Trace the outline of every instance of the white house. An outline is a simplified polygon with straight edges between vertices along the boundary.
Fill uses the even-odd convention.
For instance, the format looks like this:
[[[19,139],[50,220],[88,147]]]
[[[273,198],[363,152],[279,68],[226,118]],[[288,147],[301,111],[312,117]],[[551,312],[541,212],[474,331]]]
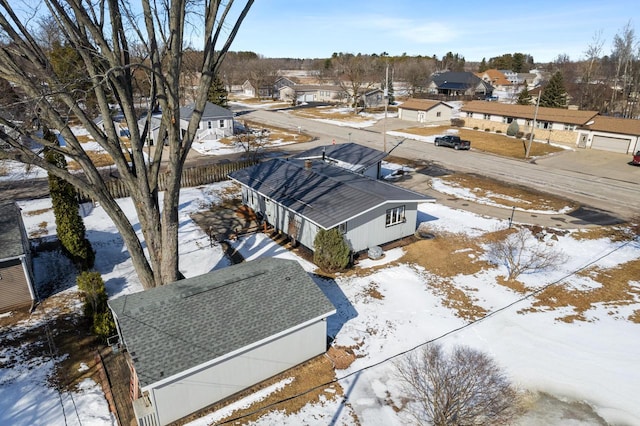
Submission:
[[[122,296],[108,302],[115,319],[119,336],[130,366],[132,403],[138,425],[167,425],[319,355],[327,350],[327,318],[337,310],[297,261],[273,258],[263,258],[227,267],[205,274],[141,292]]]
[[[440,101],[424,99],[409,99],[398,106],[398,117],[403,120],[411,121],[420,123],[437,124],[448,124],[452,117],[453,106]]]

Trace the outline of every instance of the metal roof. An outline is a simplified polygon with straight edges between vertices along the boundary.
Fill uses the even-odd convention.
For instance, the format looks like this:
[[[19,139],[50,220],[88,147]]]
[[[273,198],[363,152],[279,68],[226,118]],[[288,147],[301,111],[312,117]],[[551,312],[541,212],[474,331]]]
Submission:
[[[192,368],[197,367],[286,331],[294,329],[306,323],[335,313],[335,308],[297,261],[273,258],[263,258],[223,268],[206,274],[118,298],[107,302],[114,312],[127,348],[133,360],[140,383],[144,387],[180,374]]]
[[[9,259],[16,258],[25,254],[22,238],[21,215],[20,210],[14,202],[4,202],[0,204],[0,259]]]
[[[315,147],[301,153],[294,155],[293,158],[302,159],[319,159],[323,158],[323,152],[326,160],[333,160],[341,163],[345,163],[349,169],[357,172],[375,165],[382,160],[387,157],[388,153],[371,148],[355,143],[346,143],[342,144],[328,145]]]
[[[230,173],[230,178],[254,190],[306,218],[324,229],[329,229],[387,203],[432,201],[433,198],[349,171],[326,163],[320,160],[311,161],[311,168],[305,168],[305,160],[291,160],[275,159]]]

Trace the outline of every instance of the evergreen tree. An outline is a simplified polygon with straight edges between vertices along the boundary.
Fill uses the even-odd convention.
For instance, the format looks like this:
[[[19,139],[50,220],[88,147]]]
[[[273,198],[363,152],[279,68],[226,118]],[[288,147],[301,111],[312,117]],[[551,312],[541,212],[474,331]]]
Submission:
[[[85,227],[79,212],[79,205],[76,195],[76,190],[70,183],[54,175],[49,172],[49,186],[55,218],[58,238],[69,258],[83,270],[92,269],[95,258],[95,254],[90,243],[85,236]],[[67,164],[63,154],[52,149],[46,149],[45,158],[49,163],[66,170]],[[45,128],[43,138],[57,144],[57,136],[47,128]]]
[[[228,93],[222,80],[217,76],[215,76],[212,82],[208,92],[208,101],[225,108],[228,106]]]
[[[349,261],[350,249],[338,227],[328,230],[320,229],[314,240],[314,263],[326,272],[333,272],[342,270],[348,265]]]
[[[478,72],[483,72],[489,69],[485,58],[483,57],[481,62],[479,66]]]
[[[520,105],[530,105],[531,103],[532,97],[525,84],[524,88],[519,94],[516,103]]]
[[[542,92],[539,105],[543,107],[562,108],[566,108],[567,98],[567,93],[564,86],[562,74],[558,70],[552,77],[547,85]]]

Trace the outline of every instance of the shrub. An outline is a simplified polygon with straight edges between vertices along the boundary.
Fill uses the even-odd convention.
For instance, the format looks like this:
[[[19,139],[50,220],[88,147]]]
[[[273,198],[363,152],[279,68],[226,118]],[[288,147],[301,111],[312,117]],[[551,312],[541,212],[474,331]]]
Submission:
[[[349,263],[350,253],[350,249],[338,227],[328,230],[320,230],[316,236],[314,242],[314,261],[316,265],[326,272],[334,272],[346,268]]]
[[[476,125],[475,127],[474,125],[473,130],[478,130],[479,129]]]
[[[520,131],[518,131],[515,136],[516,138],[520,138],[520,139],[524,137],[524,133]]]
[[[500,134],[503,132],[500,130],[496,130],[495,134],[496,132],[496,134]]]
[[[115,324],[110,310],[107,304],[108,297],[106,291],[101,275],[97,272],[92,272],[84,271],[76,279],[78,287],[82,294],[84,301],[83,311],[85,316],[90,319],[91,325],[91,331],[95,334],[105,339],[113,334],[115,330]]]
[[[532,138],[532,136],[534,140],[535,138],[535,134],[533,134],[533,137],[531,133],[527,133],[524,135],[524,139],[528,140]]]
[[[516,136],[519,131],[519,126],[517,122],[516,121],[512,121],[509,125],[507,129],[506,134],[509,136]]]
[[[490,129],[489,128],[485,128],[484,131],[486,132],[490,132]]]

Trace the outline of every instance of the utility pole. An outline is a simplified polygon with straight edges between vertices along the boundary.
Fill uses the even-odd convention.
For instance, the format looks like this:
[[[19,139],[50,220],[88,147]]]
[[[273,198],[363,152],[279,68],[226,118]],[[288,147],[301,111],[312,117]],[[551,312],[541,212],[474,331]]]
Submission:
[[[388,79],[389,67],[388,62],[386,68],[385,85],[383,98],[384,104],[384,108],[383,131],[383,150],[386,154],[387,151],[386,146],[386,123],[387,119],[388,101],[388,92],[389,94],[388,86],[389,82]]]
[[[534,133],[536,127],[536,123],[540,99],[542,92],[540,91],[538,95],[534,112],[534,116],[532,126],[528,143],[525,154],[525,159],[529,158],[530,151],[533,139]]]

